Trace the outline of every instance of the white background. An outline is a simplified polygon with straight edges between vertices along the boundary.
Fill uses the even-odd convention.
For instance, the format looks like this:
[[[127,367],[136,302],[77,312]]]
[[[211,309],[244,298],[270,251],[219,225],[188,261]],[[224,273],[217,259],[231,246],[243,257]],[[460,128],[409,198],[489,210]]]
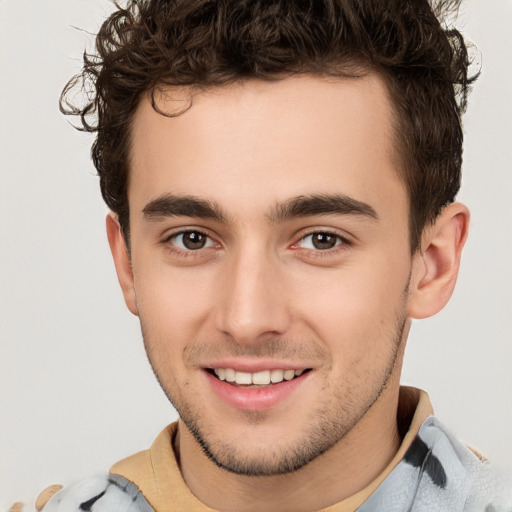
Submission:
[[[113,462],[148,445],[175,414],[161,392],[146,361],[137,320],[124,310],[103,228],[105,211],[88,151],[93,138],[72,129],[56,109],[59,93],[66,80],[80,69],[80,56],[88,37],[73,26],[94,32],[112,6],[107,0],[0,0],[0,477],[0,509],[5,510],[14,500],[32,501],[41,489],[52,483],[66,483],[110,467]],[[512,3],[508,0],[473,0],[466,2],[459,25],[482,52],[483,74],[474,91],[465,121],[466,141],[463,190],[460,197],[472,210],[472,230],[463,261],[458,287],[449,306],[435,318],[414,324],[405,361],[404,381],[429,391],[438,416],[459,435],[504,468],[512,468],[512,336],[511,332],[512,302],[512,29]]]

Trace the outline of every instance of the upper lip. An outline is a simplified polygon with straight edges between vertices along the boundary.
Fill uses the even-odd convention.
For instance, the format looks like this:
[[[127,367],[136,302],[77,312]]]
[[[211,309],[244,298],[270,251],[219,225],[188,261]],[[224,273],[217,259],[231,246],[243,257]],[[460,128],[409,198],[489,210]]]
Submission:
[[[269,370],[279,369],[286,370],[303,370],[310,369],[311,365],[306,364],[303,362],[296,362],[298,363],[269,360],[261,360],[255,361],[235,359],[229,360],[228,358],[223,360],[210,362],[201,366],[205,369],[212,369],[227,368],[242,372],[253,373]]]

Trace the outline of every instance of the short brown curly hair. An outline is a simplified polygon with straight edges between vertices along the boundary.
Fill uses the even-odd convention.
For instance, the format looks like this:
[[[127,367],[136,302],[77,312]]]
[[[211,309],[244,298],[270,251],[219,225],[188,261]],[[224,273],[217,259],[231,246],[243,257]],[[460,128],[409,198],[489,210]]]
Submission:
[[[443,206],[453,202],[460,186],[462,157],[462,138],[461,117],[473,77],[468,76],[469,61],[467,47],[461,34],[453,28],[443,28],[442,19],[458,8],[458,1],[398,0],[129,0],[124,8],[120,6],[103,24],[96,38],[96,54],[85,54],[83,71],[70,80],[62,93],[60,106],[63,113],[80,117],[82,130],[98,133],[92,148],[93,161],[100,177],[101,192],[106,203],[118,216],[125,238],[129,244],[129,206],[127,196],[131,122],[142,95],[162,86],[190,86],[204,88],[222,85],[249,78],[270,79],[304,73],[327,76],[354,76],[361,70],[377,72],[386,82],[396,114],[395,146],[400,160],[399,170],[409,195],[410,209],[410,243],[413,251],[418,247],[423,228],[437,217]],[[77,106],[70,99],[76,86],[86,90],[86,106]]]

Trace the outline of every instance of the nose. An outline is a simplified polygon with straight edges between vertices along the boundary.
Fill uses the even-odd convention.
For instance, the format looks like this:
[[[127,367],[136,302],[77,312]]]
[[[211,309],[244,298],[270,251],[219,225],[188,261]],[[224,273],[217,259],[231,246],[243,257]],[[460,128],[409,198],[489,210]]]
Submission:
[[[283,269],[279,267],[285,262],[279,262],[275,256],[266,254],[263,250],[252,250],[248,248],[236,255],[227,262],[220,286],[221,293],[216,304],[215,320],[217,329],[230,336],[239,344],[253,344],[263,339],[267,339],[269,335],[282,335],[288,330],[290,322],[290,303],[285,291]]]

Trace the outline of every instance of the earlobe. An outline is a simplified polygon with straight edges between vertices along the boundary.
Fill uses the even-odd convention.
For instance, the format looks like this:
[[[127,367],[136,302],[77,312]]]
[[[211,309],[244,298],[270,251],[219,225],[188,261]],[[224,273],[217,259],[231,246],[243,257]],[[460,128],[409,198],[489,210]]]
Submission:
[[[454,203],[444,208],[433,225],[425,230],[422,240],[422,247],[414,257],[413,268],[409,290],[408,313],[409,317],[418,319],[432,316],[439,312],[446,304],[452,295],[458,274],[462,250],[467,238],[469,223],[469,211],[465,206],[459,203]]]
[[[106,219],[106,227],[108,240],[112,254],[118,278],[126,304],[131,313],[138,316],[138,310],[137,306],[132,267],[130,258],[122,231],[117,216],[112,212],[108,212]]]

